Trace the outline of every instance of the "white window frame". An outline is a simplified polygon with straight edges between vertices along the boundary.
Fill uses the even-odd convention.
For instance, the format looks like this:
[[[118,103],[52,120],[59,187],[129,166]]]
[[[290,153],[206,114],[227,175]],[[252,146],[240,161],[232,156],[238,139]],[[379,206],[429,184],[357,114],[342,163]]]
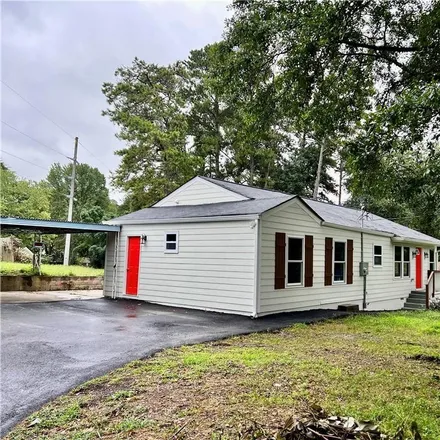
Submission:
[[[436,252],[435,248],[429,250],[429,269],[432,270],[436,270]],[[431,260],[431,259],[431,254],[433,258],[433,260]],[[433,267],[433,269],[431,269],[431,264]]]
[[[373,244],[373,267],[383,267],[383,247],[384,246],[380,245]],[[375,257],[380,257],[381,259],[381,264],[379,265],[375,264]],[[380,247],[381,251],[381,253],[380,254],[376,254],[375,251],[375,247]]]
[[[170,231],[164,233],[164,253],[171,254],[178,254],[179,252],[179,234],[178,232],[174,232]],[[167,249],[167,243],[175,243],[176,245],[176,249]],[[176,239],[175,241],[171,240],[167,240],[167,235],[172,235],[170,234],[176,235]]]
[[[411,247],[409,246],[399,245],[395,245],[393,251],[393,275],[395,279],[405,279],[403,278],[409,279],[411,276]],[[400,276],[396,276],[395,271],[395,265],[396,263],[400,263],[401,270],[400,271],[401,275]],[[401,248],[401,260],[397,261],[395,256],[396,248]],[[409,250],[409,259],[407,260],[404,259],[404,248],[408,248]],[[408,275],[404,275],[404,263],[408,263],[409,266]]]
[[[286,265],[285,269],[286,279],[286,285],[287,287],[294,286],[303,286],[304,280],[304,269],[305,237],[301,236],[286,236],[287,243],[286,248]],[[290,238],[295,239],[301,239],[302,241],[302,260],[289,260],[289,240]],[[288,268],[289,262],[292,263],[301,263],[301,282],[299,283],[288,283]]]
[[[332,283],[335,284],[346,284],[347,280],[347,241],[341,240],[337,240],[333,239],[333,247],[332,258],[333,262],[332,269],[333,272],[332,277]],[[345,260],[343,261],[336,261],[335,259],[336,247],[336,243],[343,243],[344,245],[344,252]],[[344,269],[343,273],[344,279],[342,280],[335,280],[335,264],[338,263],[343,263],[344,265]]]

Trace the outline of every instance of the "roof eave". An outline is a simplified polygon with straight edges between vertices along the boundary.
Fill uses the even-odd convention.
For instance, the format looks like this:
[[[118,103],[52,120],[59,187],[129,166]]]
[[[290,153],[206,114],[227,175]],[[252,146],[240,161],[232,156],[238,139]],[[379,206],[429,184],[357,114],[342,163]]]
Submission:
[[[254,220],[259,218],[259,214],[241,214],[237,215],[214,216],[204,217],[196,217],[178,218],[156,219],[120,219],[122,220],[114,219],[103,223],[115,225],[131,225],[154,224],[183,223],[211,222],[233,221],[236,220]]]
[[[396,243],[420,244],[427,244],[433,246],[440,245],[440,240],[435,239],[429,240],[410,238],[399,236],[393,236],[391,240]]]

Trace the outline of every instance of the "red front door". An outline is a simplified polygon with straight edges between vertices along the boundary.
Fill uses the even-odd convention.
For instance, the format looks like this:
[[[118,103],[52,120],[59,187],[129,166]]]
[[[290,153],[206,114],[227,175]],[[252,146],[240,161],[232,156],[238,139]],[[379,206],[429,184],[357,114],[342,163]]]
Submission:
[[[138,293],[139,264],[140,260],[140,237],[128,237],[128,253],[126,275],[126,294],[133,295],[137,295]]]
[[[422,249],[420,248],[416,248],[417,253],[416,256],[416,289],[421,289],[422,287]]]

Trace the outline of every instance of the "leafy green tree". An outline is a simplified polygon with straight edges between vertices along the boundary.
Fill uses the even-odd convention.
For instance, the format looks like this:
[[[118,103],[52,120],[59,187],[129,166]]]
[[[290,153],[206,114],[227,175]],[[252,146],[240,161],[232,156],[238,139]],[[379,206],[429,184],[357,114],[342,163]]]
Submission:
[[[274,185],[274,189],[297,195],[311,198],[313,196],[319,152],[319,147],[315,145],[309,145],[311,146],[295,149],[292,153],[283,163],[276,175]],[[331,176],[330,171],[335,165],[334,160],[326,156],[322,169],[322,175],[320,181],[320,189],[318,198],[322,200],[328,200],[328,194],[336,195],[337,191],[336,185],[333,177]]]
[[[6,216],[29,218],[37,218],[46,219],[50,218],[50,200],[51,194],[49,186],[44,181],[39,183],[24,179],[19,178],[16,173],[7,168],[2,162],[0,168],[0,211],[1,215]]]
[[[147,206],[158,200],[195,175],[203,168],[203,160],[192,153],[188,138],[188,123],[185,106],[185,101],[182,95],[183,79],[181,74],[175,66],[164,67],[146,63],[136,58],[132,66],[119,68],[115,73],[117,80],[115,84],[107,83],[103,84],[103,91],[110,107],[102,113],[109,117],[120,129],[117,137],[127,142],[127,148],[115,152],[122,158],[121,163],[113,177],[113,183],[127,193],[127,204],[133,209]]]
[[[105,177],[98,169],[85,164],[78,164],[76,170],[75,194],[73,214],[73,221],[93,223],[98,223],[115,215],[115,205],[110,200]],[[66,220],[69,202],[68,197],[71,179],[72,165],[61,165],[57,163],[52,165],[47,178],[47,185],[51,188],[50,209],[51,219]],[[105,251],[105,234],[78,234],[72,236],[72,261],[82,257],[92,259],[90,252],[91,246],[99,246],[103,254]],[[65,236],[52,236],[46,238],[48,253],[50,257],[50,262],[61,263],[63,258]],[[96,259],[93,252],[93,264],[99,264],[102,259]]]

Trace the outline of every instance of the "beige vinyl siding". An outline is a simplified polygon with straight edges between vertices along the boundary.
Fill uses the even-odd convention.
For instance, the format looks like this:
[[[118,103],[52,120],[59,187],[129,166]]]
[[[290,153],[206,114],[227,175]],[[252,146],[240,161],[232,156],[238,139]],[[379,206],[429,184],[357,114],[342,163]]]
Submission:
[[[253,222],[249,220],[220,222],[142,225],[123,225],[120,236],[118,255],[117,280],[117,288],[118,296],[143,300],[168,305],[249,315],[254,313],[255,267],[254,261],[256,241],[256,228],[252,228]],[[128,235],[147,235],[147,243],[141,247],[138,296],[125,295],[125,278]],[[164,253],[164,235],[166,233],[179,232],[179,252],[175,254]],[[106,269],[110,268],[111,258],[107,258]]]
[[[234,201],[247,200],[247,198],[243,196],[223,188],[200,178],[195,178],[155,204],[154,207],[185,205],[190,205],[207,204]]]
[[[262,226],[259,310],[260,315],[292,310],[301,310],[321,308],[335,308],[342,303],[354,303],[362,307],[363,289],[362,278],[359,274],[359,263],[361,259],[361,241],[360,232],[322,226],[310,212],[296,200],[262,215],[261,228]],[[369,274],[367,278],[367,310],[397,309],[402,307],[405,299],[415,287],[415,259],[411,257],[411,277],[402,279],[394,279],[394,245],[389,237],[380,236],[364,233],[364,261],[369,262]],[[314,235],[314,270],[313,287],[303,287],[293,286],[278,290],[274,290],[275,232],[285,232],[287,236],[297,236]],[[334,284],[330,286],[324,286],[324,257],[326,237],[331,237],[336,241],[345,241],[351,238],[354,242],[353,265],[353,284]],[[383,255],[383,267],[373,267],[373,244],[382,245]],[[426,282],[427,260],[423,259],[423,277]],[[411,245],[411,254],[415,247]]]

